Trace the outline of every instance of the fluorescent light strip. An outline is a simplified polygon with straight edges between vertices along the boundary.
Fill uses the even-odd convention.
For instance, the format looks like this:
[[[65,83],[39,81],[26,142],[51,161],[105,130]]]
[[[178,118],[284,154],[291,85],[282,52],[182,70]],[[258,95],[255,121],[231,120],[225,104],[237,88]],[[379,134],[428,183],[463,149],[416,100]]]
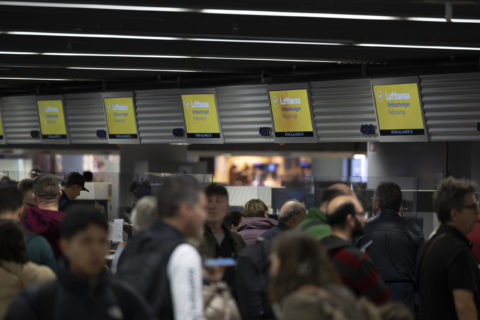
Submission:
[[[0,5],[5,6],[35,7],[48,8],[82,9],[112,10],[131,11],[143,11],[166,12],[194,12],[199,10],[192,9],[172,7],[141,6],[116,5],[112,5],[76,3],[63,3],[41,2],[30,2],[8,1],[0,1]]]
[[[345,44],[334,42],[325,42],[303,41],[272,40],[237,39],[219,38],[206,38],[184,37],[147,36],[106,34],[96,34],[74,33],[43,32],[21,31],[4,31],[0,33],[11,35],[34,36],[70,37],[89,38],[116,39],[148,40],[171,41],[184,41],[207,42],[237,43],[275,44],[298,45],[317,45],[326,46],[343,45]]]
[[[320,63],[337,63],[337,61],[318,60],[302,59],[289,59],[261,58],[239,57],[228,57],[206,56],[199,56],[165,55],[144,55],[122,54],[79,53],[66,53],[48,52],[43,53],[39,53],[42,55],[49,56],[76,56],[99,57],[122,57],[133,58],[151,58],[174,59],[196,59],[219,60],[249,61],[267,61],[290,62]]]
[[[452,23],[476,23],[476,24],[480,23],[480,19],[459,19],[461,18],[457,19],[453,18],[451,20]]]
[[[169,69],[153,69],[131,68],[120,68],[88,67],[68,67],[65,69],[76,70],[94,70],[115,71],[135,71],[156,72],[183,72],[188,73],[203,72],[199,70],[177,69],[179,70]]]
[[[133,58],[149,58],[170,59],[188,59],[192,58],[191,56],[175,55],[152,55],[130,54],[114,54],[92,53],[76,53],[48,52],[43,53],[39,53],[40,55],[51,56],[67,56],[90,57],[110,57]]]
[[[22,81],[26,80],[45,81],[77,81],[79,80],[73,79],[64,79],[46,78],[38,78],[16,77],[0,77],[0,80],[22,80]]]
[[[299,59],[286,59],[264,58],[259,58],[237,57],[218,57],[200,56],[196,57],[194,56],[191,58],[198,59],[202,59],[223,60],[229,60],[250,61],[271,61],[276,62],[274,61],[283,62],[296,62],[317,63],[339,63],[339,61],[327,60],[321,60]]]
[[[418,49],[441,50],[450,50],[473,51],[480,51],[480,47],[473,47],[451,46],[442,46],[420,45],[412,45],[404,44],[406,45],[398,44],[387,44],[367,43],[358,43],[360,44],[355,44],[355,46],[363,47],[388,48],[395,48]]]
[[[0,54],[7,55],[37,55],[40,53],[36,52],[29,52],[13,51],[0,51]]]
[[[100,4],[68,3],[34,2],[0,1],[0,5],[7,6],[37,7],[50,8],[81,9],[113,10],[134,11],[161,12],[188,13],[216,14],[231,15],[263,16],[276,17],[320,18],[327,19],[340,19],[363,20],[377,20],[390,21],[405,20],[429,22],[446,22],[446,19],[425,17],[407,17],[376,15],[352,14],[321,13],[309,12],[266,11],[258,10],[215,9],[211,8],[200,9],[171,7],[141,6],[122,5]]]

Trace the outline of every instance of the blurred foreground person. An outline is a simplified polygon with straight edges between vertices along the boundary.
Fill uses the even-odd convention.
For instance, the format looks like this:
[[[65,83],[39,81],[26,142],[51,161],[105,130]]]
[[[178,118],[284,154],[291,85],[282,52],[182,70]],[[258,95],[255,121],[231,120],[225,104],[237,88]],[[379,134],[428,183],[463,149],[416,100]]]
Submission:
[[[5,319],[25,320],[36,319],[67,319],[71,320],[98,319],[114,320],[119,319],[150,319],[145,303],[130,287],[113,278],[104,270],[105,258],[108,252],[107,236],[108,232],[108,226],[97,209],[87,206],[73,205],[66,214],[61,225],[61,235],[60,246],[65,258],[59,263],[58,280],[24,291],[12,304]]]
[[[279,235],[286,231],[293,229],[304,219],[306,212],[305,207],[299,201],[293,200],[285,203],[280,210],[279,215],[279,224],[262,235],[258,241],[246,248],[238,258],[237,271],[237,288],[238,304],[243,318],[252,320],[261,319],[273,319],[273,313],[267,295],[267,286],[269,277],[270,255],[273,240]]]
[[[442,181],[434,195],[434,207],[441,225],[436,233],[422,248],[419,257],[417,267],[417,286],[420,298],[420,311],[421,319],[478,319],[480,303],[479,288],[480,284],[478,267],[474,260],[471,250],[471,244],[466,235],[474,230],[479,213],[479,203],[475,196],[476,186],[471,180],[458,180],[450,177]]]
[[[271,256],[271,281],[269,287],[269,293],[271,301],[274,305],[277,320],[371,320],[378,319],[374,306],[365,300],[358,302],[352,293],[343,286],[331,262],[319,243],[314,239],[297,231],[290,231],[278,236],[275,242]]]
[[[22,201],[22,194],[16,187],[5,187],[0,189],[0,222],[12,222],[17,225],[22,232],[24,241],[26,246],[26,252],[27,260],[40,265],[45,265],[51,268],[55,272],[57,269],[57,263],[52,249],[49,243],[44,237],[33,232],[27,229],[20,221],[24,213]]]
[[[17,224],[7,221],[2,221],[0,224],[0,313],[0,319],[3,319],[11,303],[17,295],[25,289],[33,285],[38,284],[55,279],[55,275],[51,269],[45,266],[40,266],[34,263],[27,261],[26,250],[22,233]]]
[[[201,259],[197,250],[192,245],[185,243],[185,238],[202,236],[207,215],[207,199],[200,185],[194,178],[186,176],[169,177],[158,189],[157,204],[159,221],[148,230],[139,234],[128,243],[120,258],[117,270],[117,276],[132,285],[147,302],[151,308],[156,319],[197,320],[203,320],[202,281],[202,274]]]
[[[359,201],[355,196],[339,196],[332,200],[328,206],[327,213],[327,220],[332,229],[332,235],[326,238],[322,241],[344,283],[359,296],[365,296],[378,305],[388,302],[390,298],[390,291],[380,277],[378,272],[366,253],[355,247],[352,242],[354,238],[363,235],[365,224],[365,213],[362,206]]]

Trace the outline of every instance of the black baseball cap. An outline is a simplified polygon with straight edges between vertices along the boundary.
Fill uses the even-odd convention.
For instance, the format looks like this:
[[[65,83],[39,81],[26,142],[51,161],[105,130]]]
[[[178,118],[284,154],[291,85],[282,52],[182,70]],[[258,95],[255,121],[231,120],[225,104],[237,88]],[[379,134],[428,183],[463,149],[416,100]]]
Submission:
[[[80,173],[76,172],[71,172],[66,175],[62,183],[63,186],[67,186],[68,187],[74,185],[78,185],[82,187],[82,191],[90,192],[89,191],[89,190],[85,188],[85,178]]]

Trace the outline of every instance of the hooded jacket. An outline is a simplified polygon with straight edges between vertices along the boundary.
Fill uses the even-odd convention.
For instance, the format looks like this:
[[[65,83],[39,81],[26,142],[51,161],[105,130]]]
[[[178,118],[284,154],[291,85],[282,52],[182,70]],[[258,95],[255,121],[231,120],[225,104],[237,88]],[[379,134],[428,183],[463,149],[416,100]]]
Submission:
[[[25,214],[22,218],[22,223],[31,231],[37,234],[44,236],[50,244],[56,257],[60,257],[61,253],[58,242],[60,237],[60,224],[63,218],[64,212],[41,209],[37,207],[27,209]]]
[[[264,233],[278,224],[277,220],[271,218],[249,217],[244,220],[238,227],[238,232],[243,238],[246,242],[247,246],[253,243]]]
[[[12,262],[8,262],[0,261],[0,319],[3,319],[8,308],[17,295],[26,288],[36,284],[38,284],[55,279],[55,275],[51,269],[45,266],[40,266],[30,262],[23,264]]]

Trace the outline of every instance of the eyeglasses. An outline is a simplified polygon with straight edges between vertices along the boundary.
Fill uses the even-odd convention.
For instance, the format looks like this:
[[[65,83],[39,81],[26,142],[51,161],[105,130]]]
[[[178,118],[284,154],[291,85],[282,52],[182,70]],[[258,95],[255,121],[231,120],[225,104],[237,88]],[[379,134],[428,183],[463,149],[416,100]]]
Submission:
[[[463,208],[473,210],[478,210],[479,208],[479,203],[473,203],[475,204],[468,205],[464,205]]]

